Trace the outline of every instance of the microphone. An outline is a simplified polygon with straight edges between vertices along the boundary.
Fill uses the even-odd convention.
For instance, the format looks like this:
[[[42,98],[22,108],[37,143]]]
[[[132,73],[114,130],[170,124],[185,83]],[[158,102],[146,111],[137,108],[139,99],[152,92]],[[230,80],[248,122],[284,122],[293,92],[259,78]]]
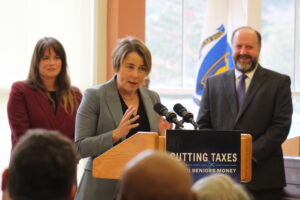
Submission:
[[[182,123],[179,121],[178,120],[176,114],[173,112],[168,112],[168,110],[165,106],[160,103],[156,103],[154,106],[154,110],[157,111],[155,112],[162,116],[165,116],[166,120],[171,123],[175,123],[176,125],[175,129],[179,129],[183,127]]]
[[[180,116],[181,116],[184,122],[191,123],[194,127],[195,130],[199,129],[198,128],[198,124],[194,121],[193,116],[193,114],[187,111],[187,109],[179,103],[178,103],[174,105],[173,110]]]

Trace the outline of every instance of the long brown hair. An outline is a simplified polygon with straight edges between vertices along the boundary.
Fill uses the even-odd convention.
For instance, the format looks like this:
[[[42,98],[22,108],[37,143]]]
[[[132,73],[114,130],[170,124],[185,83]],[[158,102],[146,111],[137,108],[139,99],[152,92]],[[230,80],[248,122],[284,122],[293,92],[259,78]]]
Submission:
[[[64,48],[60,42],[56,39],[52,37],[44,37],[38,41],[35,47],[32,57],[30,66],[30,70],[26,82],[28,86],[32,88],[42,90],[48,97],[48,92],[40,76],[39,69],[39,63],[46,50],[53,48],[56,54],[61,58],[62,64],[61,70],[58,76],[56,77],[55,86],[57,89],[58,99],[62,99],[64,109],[68,113],[72,114],[75,109],[78,105],[78,101],[77,101],[75,93],[71,87],[70,79],[67,72],[67,61],[66,54]]]

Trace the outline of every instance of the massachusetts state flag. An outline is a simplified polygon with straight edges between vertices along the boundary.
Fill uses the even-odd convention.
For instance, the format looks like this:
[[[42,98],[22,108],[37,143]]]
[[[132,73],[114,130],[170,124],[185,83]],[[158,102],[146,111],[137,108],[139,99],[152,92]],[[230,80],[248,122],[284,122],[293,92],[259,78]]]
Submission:
[[[199,68],[197,77],[196,82],[196,89],[195,93],[194,98],[195,103],[199,105],[201,101],[201,97],[205,83],[208,77],[221,73],[230,69],[234,67],[234,63],[233,63],[231,46],[229,45],[227,33],[228,32],[227,27],[230,26],[232,30],[243,24],[243,19],[245,18],[242,13],[243,9],[242,1],[232,0],[208,0],[206,15],[202,36],[202,42],[200,46],[199,63]],[[232,16],[232,13],[235,13],[235,17]]]

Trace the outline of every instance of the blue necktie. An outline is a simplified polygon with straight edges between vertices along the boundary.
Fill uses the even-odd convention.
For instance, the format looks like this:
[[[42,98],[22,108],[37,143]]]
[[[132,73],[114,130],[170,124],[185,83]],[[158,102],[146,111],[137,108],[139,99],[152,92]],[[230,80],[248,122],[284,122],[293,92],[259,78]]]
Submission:
[[[245,85],[245,80],[247,77],[247,75],[243,74],[241,74],[239,78],[240,79],[238,83],[237,89],[236,89],[238,101],[238,108],[240,109],[243,103],[245,95],[246,88]]]

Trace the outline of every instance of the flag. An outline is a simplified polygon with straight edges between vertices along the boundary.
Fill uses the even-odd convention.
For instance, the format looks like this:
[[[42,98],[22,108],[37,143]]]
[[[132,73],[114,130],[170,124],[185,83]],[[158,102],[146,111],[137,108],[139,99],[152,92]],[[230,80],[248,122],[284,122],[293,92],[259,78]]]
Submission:
[[[213,75],[215,75],[228,70],[228,69],[233,68],[232,52],[228,42],[227,41],[227,34],[222,23],[221,26],[216,29],[216,33],[204,40],[201,46],[200,53],[201,58],[201,50],[211,43],[215,43],[210,49],[208,53],[207,53],[202,61],[198,71],[196,89],[195,102],[199,105],[201,98],[198,96],[201,96],[203,91],[204,86],[207,78]]]
[[[232,52],[231,47],[228,41],[227,32],[228,32],[227,27],[229,24],[231,28],[237,28],[238,26],[243,24],[242,20],[244,16],[241,12],[243,10],[242,7],[241,1],[233,0],[208,0],[208,6],[207,6],[205,22],[203,27],[202,36],[203,39],[200,46],[199,61],[198,67],[199,65],[198,73],[196,81],[196,89],[195,93],[194,98],[195,103],[199,105],[201,101],[201,97],[205,83],[208,77],[224,72],[234,67],[232,56]],[[235,17],[232,16],[233,11],[235,13]]]

